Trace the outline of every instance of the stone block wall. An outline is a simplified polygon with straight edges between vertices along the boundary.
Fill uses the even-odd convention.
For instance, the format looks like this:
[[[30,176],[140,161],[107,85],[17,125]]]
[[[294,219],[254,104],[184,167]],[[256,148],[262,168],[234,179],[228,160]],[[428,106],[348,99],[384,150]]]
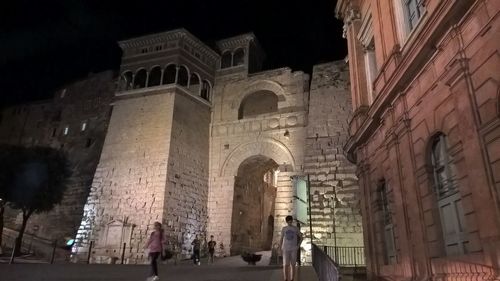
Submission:
[[[128,243],[126,258],[131,262],[141,261],[145,259],[142,248],[151,231],[154,222],[163,220],[165,204],[168,162],[168,155],[170,148],[170,136],[172,129],[175,95],[171,88],[170,91],[158,92],[153,95],[137,96],[116,101],[114,107],[99,164],[93,180],[91,191],[84,209],[84,213],[78,233],[77,240],[78,252],[87,251],[90,241],[95,241],[95,247],[94,256],[118,256],[122,243]],[[111,226],[115,227],[115,224],[121,224],[131,233],[110,232]]]
[[[359,202],[359,190],[356,174],[356,166],[350,163],[343,154],[343,147],[348,136],[348,122],[351,115],[351,100],[349,88],[349,74],[347,66],[343,60],[314,66],[311,84],[309,110],[304,165],[304,173],[310,177],[312,200],[312,223],[314,237],[313,241],[319,245],[358,247],[363,247],[361,212]]]
[[[228,254],[231,242],[231,223],[232,219],[235,177],[241,164],[250,157],[261,155],[273,160],[279,166],[274,217],[274,230],[273,241],[279,240],[279,232],[284,224],[284,217],[293,213],[293,192],[290,176],[301,173],[305,132],[308,85],[308,76],[302,72],[293,72],[287,68],[282,68],[253,74],[247,77],[227,76],[217,78],[214,89],[213,114],[211,126],[210,163],[210,182],[208,208],[209,216],[209,234],[213,234],[218,241],[222,242],[225,248],[221,253]],[[249,118],[238,120],[238,112],[241,104],[245,97],[259,91],[271,91],[278,97],[277,112],[268,113]]]
[[[264,174],[274,174],[273,170],[277,168],[277,164],[271,159],[260,156],[256,156],[249,159],[242,164],[238,170],[238,175],[235,180],[231,229],[232,241],[231,254],[238,254],[247,251],[248,252],[266,250],[271,250],[274,222],[274,210],[276,194],[276,187],[271,183],[264,181]]]
[[[170,146],[168,158],[167,181],[163,214],[168,243],[176,246],[185,257],[190,257],[191,243],[197,233],[201,240],[209,239],[206,234],[207,221],[209,154],[209,137],[210,107],[206,102],[183,93],[178,93],[175,98],[172,129],[170,135]]]

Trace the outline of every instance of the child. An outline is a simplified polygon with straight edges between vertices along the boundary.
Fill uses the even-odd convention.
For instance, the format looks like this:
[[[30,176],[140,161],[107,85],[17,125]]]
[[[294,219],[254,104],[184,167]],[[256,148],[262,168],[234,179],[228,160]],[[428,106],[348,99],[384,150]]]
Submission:
[[[295,274],[296,268],[295,268],[297,257],[297,251],[303,239],[302,235],[297,227],[292,225],[293,220],[293,216],[288,216],[284,219],[288,225],[282,228],[280,242],[279,248],[280,246],[282,250],[283,260],[283,273],[285,281],[293,281]]]
[[[213,239],[214,237],[212,234],[210,237],[210,241],[208,242],[209,258],[209,262],[213,264],[214,262],[214,256],[216,243]]]

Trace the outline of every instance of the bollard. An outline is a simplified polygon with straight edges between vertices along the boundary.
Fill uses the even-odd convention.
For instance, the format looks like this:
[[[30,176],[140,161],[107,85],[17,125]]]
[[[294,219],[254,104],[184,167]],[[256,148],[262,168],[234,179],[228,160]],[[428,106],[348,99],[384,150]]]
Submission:
[[[16,248],[18,239],[17,236],[14,243],[14,247],[12,251],[11,256],[9,263],[9,264],[13,264],[14,263]]]
[[[90,243],[88,253],[87,260],[87,264],[90,264],[91,253],[93,246],[93,241],[90,241]]]
[[[124,259],[126,248],[126,243],[123,243],[123,248],[121,258],[121,264],[124,264]]]
[[[51,255],[50,264],[53,264],[55,259],[55,255],[57,244],[57,240],[54,240],[53,245],[52,253]]]

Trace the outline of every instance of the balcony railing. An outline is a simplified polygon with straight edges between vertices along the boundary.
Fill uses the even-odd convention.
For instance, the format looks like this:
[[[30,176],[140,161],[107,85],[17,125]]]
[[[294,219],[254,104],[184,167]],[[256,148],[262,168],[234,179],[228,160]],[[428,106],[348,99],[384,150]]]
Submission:
[[[312,244],[312,260],[313,266],[315,270],[319,281],[339,281],[339,273],[338,269],[333,261],[318,245]]]

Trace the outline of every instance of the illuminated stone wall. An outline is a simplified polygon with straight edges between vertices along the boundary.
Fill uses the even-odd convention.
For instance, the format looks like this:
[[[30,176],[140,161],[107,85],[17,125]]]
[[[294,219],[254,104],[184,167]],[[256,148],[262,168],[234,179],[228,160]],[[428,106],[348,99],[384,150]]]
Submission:
[[[172,90],[147,96],[137,96],[127,99],[115,101],[113,111],[100,160],[85,207],[81,225],[77,237],[77,245],[80,251],[86,249],[91,241],[95,241],[93,257],[95,262],[99,262],[99,256],[120,256],[121,243],[127,243],[128,247],[126,258],[131,262],[144,259],[143,246],[155,221],[162,221],[164,216],[170,137],[172,129],[175,95]],[[132,228],[125,238],[111,233],[109,225],[115,223]]]
[[[217,255],[227,255],[244,249],[259,250],[277,242],[287,215],[295,216],[292,177],[310,174],[313,194],[313,228],[319,245],[361,246],[361,228],[354,168],[343,156],[342,147],[346,137],[346,123],[351,110],[346,75],[342,61],[315,66],[311,86],[308,74],[286,68],[249,73],[249,63],[260,65],[263,54],[247,54],[261,51],[253,34],[246,34],[218,41],[219,52],[240,49],[245,50],[244,63],[218,70],[219,55],[186,31],[181,29],[119,42],[124,51],[117,91],[112,102],[112,113],[110,118],[111,94],[102,100],[98,112],[95,144],[90,151],[82,147],[85,134],[76,131],[65,138],[58,136],[52,145],[68,148],[78,163],[79,180],[86,183],[88,189],[77,189],[71,196],[72,209],[64,207],[58,215],[71,214],[63,224],[73,223],[72,234],[77,230],[77,220],[81,219],[74,250],[81,258],[86,258],[90,242],[94,242],[91,262],[106,263],[121,256],[123,243],[126,243],[125,259],[129,263],[140,263],[146,260],[142,247],[152,231],[154,221],[163,222],[170,246],[182,257],[190,257],[192,240],[197,233],[202,240],[213,234],[218,244]],[[56,107],[47,115],[52,116],[62,110],[62,118],[57,123],[56,132],[64,128],[67,120],[80,121],[82,115],[70,115],[80,107],[90,112],[87,101],[75,99],[66,103],[59,101],[56,96]],[[147,80],[156,68],[173,64],[176,75],[175,80],[162,85],[133,84],[135,74]],[[180,68],[190,72],[189,80],[197,77],[212,87],[209,96],[201,96],[200,84],[182,85],[178,84]],[[26,139],[22,133],[5,126],[3,139]],[[60,228],[56,223],[46,227],[47,233],[57,233]],[[272,184],[263,180],[263,173],[273,173]],[[23,124],[23,110],[12,124]],[[53,123],[42,122],[43,130],[49,132]],[[248,225],[241,225],[240,211],[245,214]],[[166,66],[154,75],[169,75]],[[89,83],[86,88],[91,94],[96,85]],[[36,116],[44,116],[45,111],[38,107]],[[242,199],[247,192],[252,194],[247,201]],[[335,196],[339,202],[333,209],[332,204]],[[125,74],[131,74],[132,80],[123,79]],[[308,232],[308,225],[303,225],[302,232]],[[89,183],[93,185],[87,197]]]
[[[309,118],[305,150],[304,173],[310,175],[312,202],[312,214],[314,242],[320,245],[358,247],[363,247],[361,212],[359,202],[359,190],[356,174],[356,166],[350,163],[343,154],[343,147],[348,136],[347,126],[351,113],[351,100],[349,88],[349,73],[345,61],[314,65],[310,91]]]
[[[165,195],[165,201],[163,213],[163,220],[169,244],[177,244],[184,257],[190,257],[191,243],[197,233],[201,239],[206,238],[208,188],[209,152],[209,134],[210,108],[208,104],[183,94],[177,94],[175,100],[172,129],[170,135],[170,146],[168,158],[167,177],[167,185]]]
[[[211,162],[210,179],[210,189],[208,206],[209,218],[208,233],[214,235],[216,239],[224,244],[225,248],[219,254],[228,254],[231,241],[231,225],[233,210],[234,189],[235,177],[241,164],[249,158],[260,155],[273,160],[278,165],[277,182],[277,191],[274,215],[274,230],[273,241],[278,241],[280,229],[285,225],[284,219],[285,215],[293,215],[293,191],[290,176],[301,173],[305,138],[305,133],[308,86],[309,80],[308,75],[302,72],[293,72],[288,67],[274,70],[257,73],[248,76],[240,75],[219,76],[216,81],[214,105],[212,124],[212,133],[210,153]],[[270,91],[278,97],[277,111],[238,120],[238,112],[241,104],[245,97],[260,91]]]

